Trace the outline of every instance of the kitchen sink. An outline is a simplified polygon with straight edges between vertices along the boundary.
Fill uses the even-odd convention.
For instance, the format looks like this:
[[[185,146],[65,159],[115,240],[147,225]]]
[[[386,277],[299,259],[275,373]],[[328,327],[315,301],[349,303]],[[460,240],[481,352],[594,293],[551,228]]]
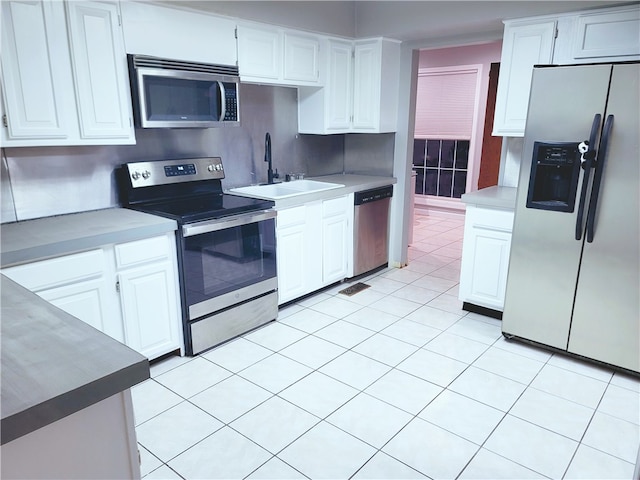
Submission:
[[[343,184],[324,182],[312,180],[297,180],[289,182],[263,185],[257,185],[233,188],[229,190],[230,193],[241,194],[270,200],[274,200],[315,192],[344,187]]]

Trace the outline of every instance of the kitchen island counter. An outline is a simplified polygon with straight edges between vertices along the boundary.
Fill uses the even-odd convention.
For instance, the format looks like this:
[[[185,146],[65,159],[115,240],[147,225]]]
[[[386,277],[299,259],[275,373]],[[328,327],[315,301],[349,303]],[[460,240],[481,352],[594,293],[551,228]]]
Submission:
[[[56,307],[0,274],[1,302],[1,353],[0,362],[2,373],[1,396],[1,436],[3,445],[53,423],[125,390],[149,378],[149,363],[147,358]]]
[[[95,248],[112,243],[120,243],[138,240],[177,230],[177,223],[173,220],[124,208],[105,209],[15,222],[2,225],[0,241],[0,267],[6,267]]]

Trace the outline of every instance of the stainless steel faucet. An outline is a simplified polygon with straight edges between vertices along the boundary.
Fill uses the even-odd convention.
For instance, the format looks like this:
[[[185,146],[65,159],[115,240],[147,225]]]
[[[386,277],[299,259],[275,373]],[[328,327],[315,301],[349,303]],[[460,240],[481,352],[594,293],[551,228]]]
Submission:
[[[274,178],[280,178],[276,168],[275,173],[272,168],[271,142],[271,138],[269,133],[267,131],[265,139],[265,156],[264,161],[268,162],[268,166],[267,175],[268,179],[267,184],[274,184]]]

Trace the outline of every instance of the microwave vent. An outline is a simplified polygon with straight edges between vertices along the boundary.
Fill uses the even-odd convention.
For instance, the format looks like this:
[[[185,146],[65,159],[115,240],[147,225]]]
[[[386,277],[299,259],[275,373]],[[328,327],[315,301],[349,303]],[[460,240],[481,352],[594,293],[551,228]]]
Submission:
[[[222,75],[239,76],[239,70],[237,66],[220,65],[200,63],[167,59],[149,56],[137,55],[133,55],[133,66],[137,68],[153,68],[195,72]]]

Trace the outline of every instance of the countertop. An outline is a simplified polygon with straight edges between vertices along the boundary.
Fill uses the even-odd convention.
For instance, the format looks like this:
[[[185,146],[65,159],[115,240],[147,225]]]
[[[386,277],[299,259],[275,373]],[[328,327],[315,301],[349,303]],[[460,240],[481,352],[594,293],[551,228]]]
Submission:
[[[1,404],[1,443],[4,444],[45,426],[129,388],[149,378],[149,363],[147,358],[52,305],[4,276],[0,274],[1,304],[1,347],[0,362],[2,377],[0,396]]]
[[[332,189],[306,193],[289,197],[274,200],[276,209],[287,208],[314,201],[321,200],[326,200],[361,191],[384,186],[396,184],[398,180],[394,177],[388,177],[367,175],[349,174],[335,174],[315,177],[307,177],[305,179],[344,185],[344,187],[334,188]],[[238,195],[243,195],[233,192],[228,192]]]
[[[138,240],[177,230],[177,223],[173,220],[124,208],[110,208],[106,209],[22,221],[4,224],[0,228],[0,267],[6,267],[37,260],[95,248],[105,245]]]
[[[482,207],[490,207],[514,210],[516,205],[516,194],[517,188],[513,187],[493,186],[476,191],[464,194],[461,197],[462,202]]]

